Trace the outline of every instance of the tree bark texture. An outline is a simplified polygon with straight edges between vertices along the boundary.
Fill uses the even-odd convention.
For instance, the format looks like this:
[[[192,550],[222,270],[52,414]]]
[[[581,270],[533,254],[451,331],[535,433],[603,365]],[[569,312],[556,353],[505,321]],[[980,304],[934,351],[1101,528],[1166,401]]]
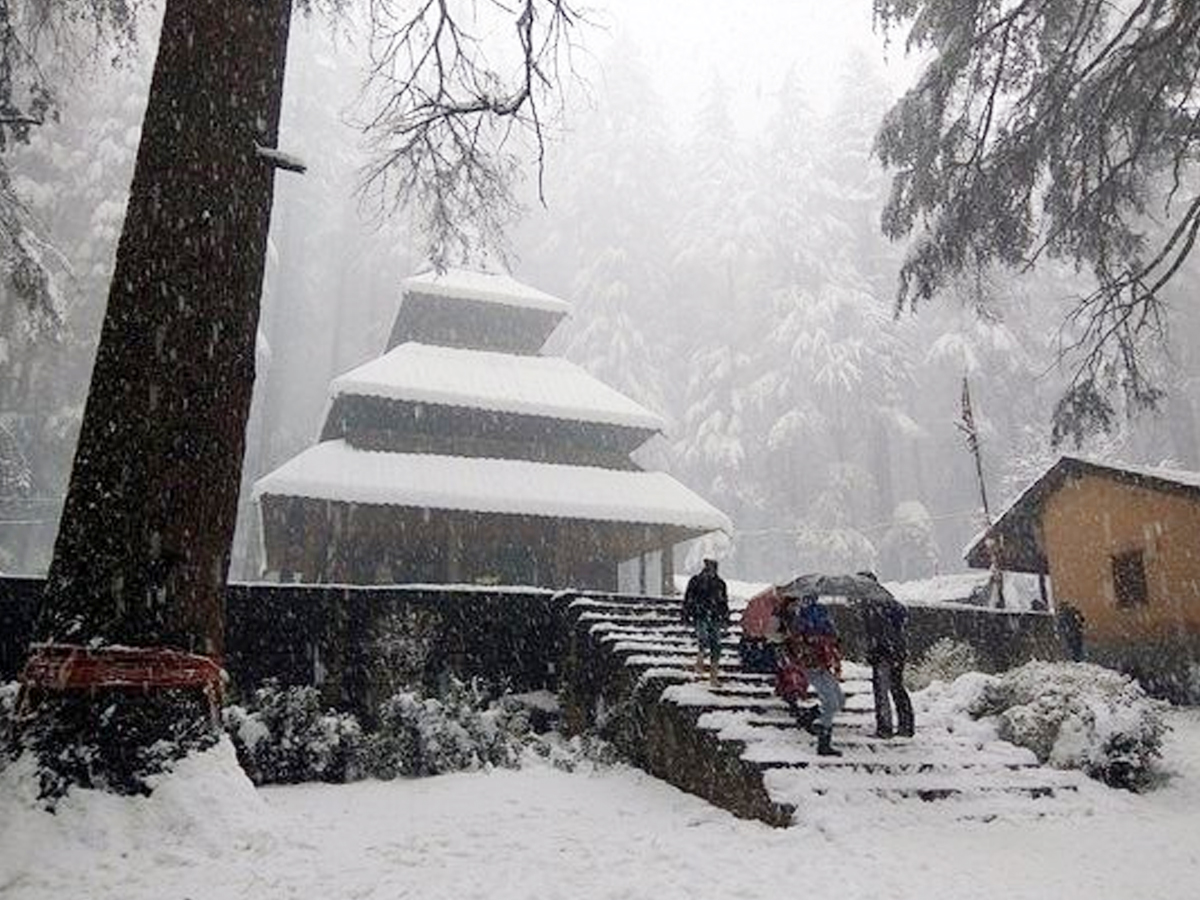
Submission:
[[[167,0],[160,43],[108,303],[37,634],[41,641],[167,647],[220,657],[223,643],[223,595],[236,519],[245,430],[254,381],[255,341],[273,188],[273,167],[256,154],[256,145],[276,146],[292,0]]]

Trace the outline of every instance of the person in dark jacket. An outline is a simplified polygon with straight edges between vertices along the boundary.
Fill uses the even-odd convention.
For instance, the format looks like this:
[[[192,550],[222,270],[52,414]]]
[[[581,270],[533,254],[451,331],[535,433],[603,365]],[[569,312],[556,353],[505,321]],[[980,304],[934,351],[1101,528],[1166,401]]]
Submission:
[[[866,660],[871,665],[876,723],[876,736],[885,739],[898,735],[904,737],[912,737],[915,731],[914,713],[910,698],[903,682],[907,653],[905,629],[908,614],[905,606],[890,596],[872,596],[859,601],[866,641]],[[893,702],[895,707],[895,729],[893,725],[892,708]],[[873,579],[871,573],[860,573]]]
[[[729,607],[726,583],[718,573],[718,565],[716,559],[705,559],[701,571],[689,579],[682,604],[681,614],[684,624],[694,628],[698,646],[697,671],[703,675],[707,661],[710,685],[719,685],[719,663],[722,639],[729,622]]]
[[[1075,661],[1081,661],[1085,658],[1084,639],[1085,619],[1081,611],[1076,607],[1067,603],[1062,603],[1059,607],[1057,615],[1056,625],[1065,648],[1068,659]]]

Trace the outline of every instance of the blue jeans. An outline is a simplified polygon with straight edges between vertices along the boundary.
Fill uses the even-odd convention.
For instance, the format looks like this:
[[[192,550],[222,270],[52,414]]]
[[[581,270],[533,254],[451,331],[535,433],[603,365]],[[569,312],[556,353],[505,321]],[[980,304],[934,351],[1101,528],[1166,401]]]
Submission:
[[[827,669],[806,669],[805,674],[811,687],[817,694],[820,705],[820,724],[823,729],[832,729],[834,715],[844,707],[844,695],[836,678]]]
[[[714,666],[718,664],[721,652],[721,644],[724,628],[722,623],[714,619],[702,618],[695,622],[694,627],[700,655],[704,655],[706,651],[711,661]]]

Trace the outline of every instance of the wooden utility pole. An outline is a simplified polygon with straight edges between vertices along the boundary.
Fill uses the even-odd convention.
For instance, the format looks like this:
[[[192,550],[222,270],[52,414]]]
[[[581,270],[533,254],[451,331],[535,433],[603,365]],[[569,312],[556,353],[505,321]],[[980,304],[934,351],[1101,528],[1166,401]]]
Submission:
[[[987,525],[991,526],[991,518],[984,477],[978,435],[974,420],[968,378],[964,375],[962,390],[962,417],[957,426],[965,435],[968,447],[974,458],[983,511]]]
[[[979,489],[986,528],[990,531],[992,523],[982,463],[979,436],[975,425],[968,378],[964,375],[962,385],[961,410],[961,419],[956,426],[964,433],[968,447],[974,459]],[[992,583],[998,608],[1004,608],[1005,602],[1003,587],[1003,577],[999,565],[998,549],[993,536],[989,534],[984,538],[990,554]]]

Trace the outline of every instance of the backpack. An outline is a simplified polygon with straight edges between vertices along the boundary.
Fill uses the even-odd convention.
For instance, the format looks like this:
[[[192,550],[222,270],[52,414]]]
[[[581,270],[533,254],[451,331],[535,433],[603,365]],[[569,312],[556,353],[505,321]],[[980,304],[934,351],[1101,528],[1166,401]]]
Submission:
[[[764,674],[771,674],[776,672],[777,667],[775,647],[762,638],[756,638],[743,635],[739,642],[739,655],[743,671]]]
[[[836,636],[836,628],[827,608],[818,602],[803,603],[795,614],[792,624],[793,631],[801,635],[824,636]]]

